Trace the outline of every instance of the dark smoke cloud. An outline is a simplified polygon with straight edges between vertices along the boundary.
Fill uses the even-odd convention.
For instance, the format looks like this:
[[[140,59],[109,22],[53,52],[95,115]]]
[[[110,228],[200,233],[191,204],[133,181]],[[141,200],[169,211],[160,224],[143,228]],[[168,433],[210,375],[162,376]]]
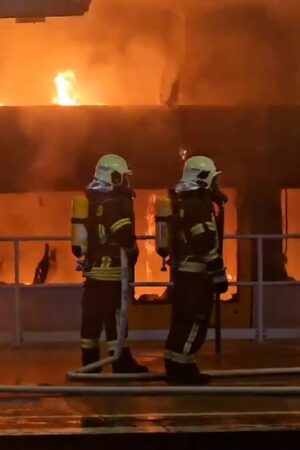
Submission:
[[[297,2],[206,0],[173,1],[147,0],[93,0],[91,12],[82,18],[51,19],[46,24],[28,25],[15,25],[12,21],[1,22],[0,75],[0,102],[7,104],[49,104],[55,95],[53,80],[58,71],[73,69],[77,76],[79,93],[87,103],[132,104],[157,104],[161,102],[193,104],[216,105],[296,103],[300,101],[299,69],[298,56],[300,48],[300,7]],[[145,158],[142,151],[145,140],[156,148],[175,146],[181,141],[180,131],[173,120],[163,115],[152,115],[145,125],[143,117],[137,118],[123,111],[124,120],[118,125],[108,118],[109,130],[101,130],[92,115],[83,110],[69,120],[67,112],[59,120],[57,114],[24,112],[20,113],[20,124],[23,128],[24,144],[34,148],[36,155],[22,185],[22,189],[49,186],[50,179],[56,187],[68,175],[76,172],[82,153],[92,149],[96,157],[106,151],[131,153],[136,158]],[[58,120],[66,121],[66,126],[57,124]]]
[[[157,104],[168,99],[171,87],[179,73],[181,90],[180,101],[184,103],[218,104],[299,102],[299,71],[298,56],[300,48],[300,36],[299,32],[300,12],[299,2],[293,1],[278,2],[264,1],[197,0],[181,1],[93,0],[90,13],[80,18],[49,19],[46,24],[28,25],[16,25],[11,21],[2,21],[0,32],[1,41],[0,58],[0,102],[7,104],[50,104],[55,90],[53,79],[58,71],[72,69],[76,72],[79,90],[83,101],[87,103],[132,104]]]
[[[298,102],[300,97],[299,82],[299,67],[298,56],[300,48],[300,36],[298,31],[300,18],[300,6],[295,7],[294,2],[286,2],[283,9],[278,7],[278,2],[228,2],[212,7],[203,9],[196,19],[195,13],[190,17],[187,36],[186,70],[184,83],[183,101],[188,103],[193,94],[197,103],[213,104],[274,103]]]
[[[54,88],[53,79],[58,71],[73,69],[77,76],[78,86],[83,102],[91,104],[103,103],[116,104],[154,104],[159,102],[159,88],[164,65],[166,41],[168,41],[168,32],[165,28],[165,19],[166,12],[162,9],[149,6],[128,7],[128,2],[93,0],[91,13],[81,18],[51,19],[44,24],[30,25],[16,25],[11,21],[1,23],[0,36],[1,40],[0,85],[0,102],[19,105],[30,104],[49,104],[54,96]]]

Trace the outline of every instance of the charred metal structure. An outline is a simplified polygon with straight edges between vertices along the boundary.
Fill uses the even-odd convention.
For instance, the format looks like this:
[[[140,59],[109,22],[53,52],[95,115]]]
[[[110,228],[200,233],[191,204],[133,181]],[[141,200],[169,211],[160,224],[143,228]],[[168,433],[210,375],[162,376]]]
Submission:
[[[24,1],[16,0],[0,0],[0,18],[14,18],[18,19],[31,18],[40,18],[66,16],[77,16],[82,15],[88,11],[91,1],[92,0],[28,0]]]

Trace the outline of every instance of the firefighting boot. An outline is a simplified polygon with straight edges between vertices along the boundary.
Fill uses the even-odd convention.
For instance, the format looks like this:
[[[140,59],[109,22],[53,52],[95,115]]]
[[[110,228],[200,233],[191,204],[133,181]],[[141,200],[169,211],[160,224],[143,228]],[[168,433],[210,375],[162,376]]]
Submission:
[[[112,363],[112,367],[113,373],[145,373],[149,372],[149,370],[147,366],[141,365],[135,360],[131,353],[130,349],[128,347],[124,347],[126,348],[123,348],[120,356],[116,361]],[[109,352],[110,356],[113,356],[114,352]]]
[[[201,374],[199,371],[198,366],[194,363],[184,364],[176,362],[167,359],[165,360],[166,378],[168,383],[178,385],[203,385],[207,384],[211,381],[211,377],[209,375]]]
[[[86,366],[95,362],[98,362],[100,358],[100,349],[98,348],[91,348],[89,349],[82,349],[82,366]],[[100,367],[87,372],[90,373],[99,373],[102,371],[102,367]]]

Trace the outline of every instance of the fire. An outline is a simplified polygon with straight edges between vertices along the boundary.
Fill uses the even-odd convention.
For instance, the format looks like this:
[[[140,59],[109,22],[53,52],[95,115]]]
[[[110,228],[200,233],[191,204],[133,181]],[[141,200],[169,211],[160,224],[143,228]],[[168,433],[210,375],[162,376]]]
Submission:
[[[156,194],[151,194],[149,197],[147,206],[146,223],[147,221],[146,235],[154,235],[155,233],[155,206]],[[146,272],[147,280],[151,279],[152,274],[152,270],[151,270],[149,262],[150,256],[154,254],[155,252],[155,245],[153,241],[147,240],[149,241],[145,241],[145,248],[147,253],[148,259],[146,263]]]
[[[80,104],[79,101],[78,96],[75,91],[77,82],[75,73],[71,70],[66,70],[68,71],[58,73],[54,80],[56,87],[56,92],[57,90],[56,96],[53,100],[53,103],[62,106],[77,106]]]
[[[68,107],[84,105],[104,106],[105,104],[102,100],[98,99],[94,99],[93,95],[90,91],[90,86],[86,83],[83,88],[77,84],[77,80],[76,73],[71,69],[56,73],[58,74],[53,78],[53,83],[55,86],[55,94],[51,96],[51,92],[49,88],[49,100],[51,99],[52,104],[63,106],[70,106]],[[10,104],[4,104],[0,99],[0,108],[6,106],[10,106]]]
[[[178,153],[180,157],[183,161],[185,161],[187,156],[187,149],[181,148],[180,148]]]
[[[235,276],[234,276],[229,273],[227,273],[227,278],[229,282],[235,282],[236,280]]]

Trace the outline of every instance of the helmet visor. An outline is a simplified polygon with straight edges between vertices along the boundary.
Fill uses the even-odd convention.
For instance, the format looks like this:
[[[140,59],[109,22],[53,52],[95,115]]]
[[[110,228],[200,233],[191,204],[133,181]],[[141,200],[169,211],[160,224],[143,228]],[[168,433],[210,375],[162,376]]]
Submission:
[[[133,172],[122,174],[117,171],[113,171],[111,174],[111,181],[113,185],[113,186],[117,187],[119,186],[130,187],[130,176],[132,173]]]

